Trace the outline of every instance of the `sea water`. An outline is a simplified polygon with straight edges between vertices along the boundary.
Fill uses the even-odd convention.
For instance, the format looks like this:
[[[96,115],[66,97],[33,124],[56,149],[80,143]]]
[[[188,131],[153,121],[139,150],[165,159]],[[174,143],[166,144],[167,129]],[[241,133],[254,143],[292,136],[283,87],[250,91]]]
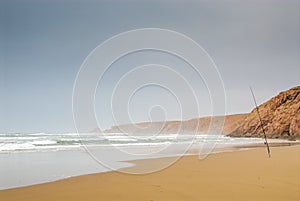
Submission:
[[[48,133],[35,133],[33,134],[0,134],[0,189],[5,189],[31,185],[58,180],[74,176],[109,171],[132,166],[133,164],[127,161],[133,160],[174,156],[179,156],[188,154],[190,149],[204,149],[209,151],[204,154],[214,153],[214,148],[219,147],[232,147],[238,145],[248,145],[252,144],[263,143],[263,139],[257,138],[232,138],[221,135],[189,135],[179,134],[139,135],[132,136],[127,134],[115,133],[106,134],[90,133],[83,134],[73,133],[54,134]]]

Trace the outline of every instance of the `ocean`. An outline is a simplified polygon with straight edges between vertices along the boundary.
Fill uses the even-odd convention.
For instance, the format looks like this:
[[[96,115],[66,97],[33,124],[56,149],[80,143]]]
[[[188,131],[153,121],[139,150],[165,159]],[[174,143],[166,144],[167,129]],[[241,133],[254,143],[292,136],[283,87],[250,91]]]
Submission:
[[[59,134],[45,133],[19,134],[0,134],[0,189],[5,189],[31,185],[43,183],[80,175],[117,170],[134,165],[127,161],[143,159],[166,157],[172,156],[175,159],[168,164],[163,165],[157,169],[148,169],[147,172],[124,172],[136,174],[154,172],[164,168],[176,161],[181,155],[195,154],[199,154],[201,160],[210,154],[218,152],[222,148],[263,143],[263,139],[257,138],[232,138],[222,135],[198,135],[170,134],[148,135],[130,135],[118,133],[112,133],[103,135],[96,133],[86,133],[82,134],[74,133],[63,133]],[[199,150],[193,153],[192,150]]]

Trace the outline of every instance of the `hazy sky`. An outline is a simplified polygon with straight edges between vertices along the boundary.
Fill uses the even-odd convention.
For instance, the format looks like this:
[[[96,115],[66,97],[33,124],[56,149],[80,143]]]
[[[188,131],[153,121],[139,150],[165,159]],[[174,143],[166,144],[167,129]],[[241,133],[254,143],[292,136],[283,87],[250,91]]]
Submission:
[[[258,102],[262,103],[281,91],[300,84],[300,1],[174,1],[137,1],[133,0],[115,1],[53,1],[39,0],[25,1],[1,0],[0,9],[0,133],[11,132],[70,132],[75,131],[72,113],[72,91],[77,72],[85,58],[94,48],[107,39],[119,33],[134,29],[153,27],[173,30],[185,34],[201,45],[210,55],[216,63],[224,83],[227,100],[226,105],[226,114],[248,112],[253,108],[253,104],[248,86],[252,85],[256,93]],[[102,100],[106,94],[100,92],[111,90],[118,78],[130,68],[155,61],[164,64],[174,65],[174,69],[185,66],[182,62],[157,53],[150,54],[146,52],[126,58],[112,67],[110,74],[105,80],[102,91],[97,91],[96,98],[96,111],[107,113],[108,119],[101,119],[104,127],[108,127],[114,124],[108,109],[108,103]],[[134,107],[133,116],[134,121],[147,121],[148,114],[145,108],[160,104],[168,106],[171,113],[167,117],[171,119],[178,119],[178,113],[174,109],[177,103],[171,101],[171,96],[150,88],[133,98]],[[187,77],[195,84],[199,82],[199,91],[204,90],[201,115],[210,115],[205,87],[201,81],[193,81],[193,75]],[[183,119],[196,117],[193,109],[189,107]],[[153,120],[160,120],[162,114],[158,111]],[[187,96],[182,101],[187,102],[191,99]],[[189,70],[183,70],[182,74],[189,74]],[[144,75],[151,75],[151,71]],[[202,92],[196,95],[201,97]]]

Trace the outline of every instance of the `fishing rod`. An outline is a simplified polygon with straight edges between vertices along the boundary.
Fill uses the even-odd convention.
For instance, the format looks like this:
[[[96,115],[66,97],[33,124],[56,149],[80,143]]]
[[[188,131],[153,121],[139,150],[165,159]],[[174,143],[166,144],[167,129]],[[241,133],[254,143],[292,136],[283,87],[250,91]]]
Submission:
[[[271,155],[269,145],[267,141],[266,132],[265,134],[265,129],[264,129],[261,117],[258,106],[257,105],[256,99],[253,91],[250,85],[249,87],[252,94],[253,99],[255,104],[257,113],[259,118],[260,124],[260,126],[263,132],[266,146],[267,146],[268,156],[271,157]]]

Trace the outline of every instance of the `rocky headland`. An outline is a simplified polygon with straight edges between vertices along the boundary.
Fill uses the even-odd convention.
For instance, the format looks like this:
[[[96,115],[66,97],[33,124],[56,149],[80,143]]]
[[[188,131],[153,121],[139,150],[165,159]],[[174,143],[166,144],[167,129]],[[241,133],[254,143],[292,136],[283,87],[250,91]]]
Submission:
[[[127,124],[116,126],[104,131],[106,133],[137,133],[141,134],[154,133],[172,134],[176,133],[191,134],[221,133],[233,137],[263,137],[262,127],[257,114],[256,107],[249,113],[228,115],[224,116],[204,117],[183,121],[150,122],[145,122],[133,124]],[[267,138],[296,139],[300,139],[300,86],[298,86],[282,92],[277,95],[266,102],[258,106],[262,122]]]

